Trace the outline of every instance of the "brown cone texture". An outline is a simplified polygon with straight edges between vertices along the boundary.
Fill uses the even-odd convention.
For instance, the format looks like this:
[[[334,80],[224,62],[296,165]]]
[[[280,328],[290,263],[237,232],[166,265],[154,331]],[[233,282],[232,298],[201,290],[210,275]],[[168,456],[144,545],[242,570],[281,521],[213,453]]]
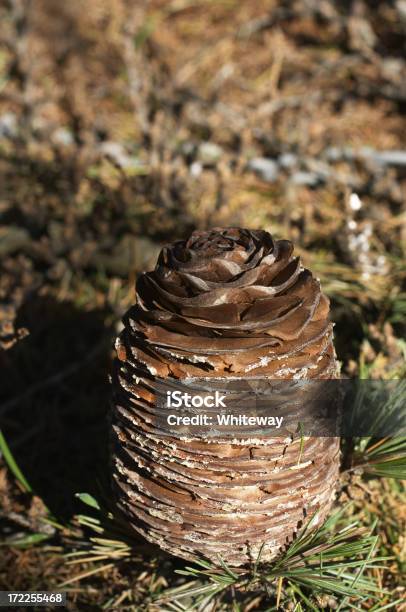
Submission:
[[[255,559],[263,542],[262,560],[271,560],[291,541],[300,525],[317,510],[319,523],[326,516],[333,500],[339,465],[339,438],[307,438],[301,453],[298,441],[283,437],[223,440],[210,440],[161,435],[150,423],[154,408],[154,381],[158,378],[184,380],[193,377],[247,379],[251,377],[271,379],[328,379],[338,377],[327,298],[322,294],[319,283],[293,254],[293,244],[284,240],[275,241],[268,232],[233,228],[216,228],[210,231],[196,231],[185,241],[178,241],[162,249],[155,270],[141,275],[137,283],[137,302],[124,317],[124,328],[116,343],[118,357],[114,380],[113,437],[113,473],[118,505],[135,529],[151,542],[180,557],[191,559],[201,556],[217,560],[219,554],[231,566],[241,566]]]

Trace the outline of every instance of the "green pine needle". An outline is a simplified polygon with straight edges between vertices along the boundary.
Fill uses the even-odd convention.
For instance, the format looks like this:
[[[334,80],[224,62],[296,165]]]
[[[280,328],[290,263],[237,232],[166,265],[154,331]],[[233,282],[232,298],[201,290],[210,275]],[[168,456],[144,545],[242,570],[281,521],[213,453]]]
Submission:
[[[177,570],[178,574],[192,579],[175,588],[166,590],[157,597],[157,602],[181,604],[187,600],[189,610],[201,609],[202,602],[210,601],[234,587],[242,591],[262,591],[275,597],[277,585],[281,580],[285,587],[285,593],[289,592],[298,598],[298,605],[317,610],[310,600],[312,595],[319,593],[337,595],[355,601],[368,597],[373,600],[377,593],[382,594],[382,590],[367,573],[371,568],[378,568],[390,558],[375,556],[378,539],[371,531],[359,526],[356,522],[346,525],[343,516],[347,508],[343,508],[328,519],[321,527],[314,529],[317,516],[313,516],[297,538],[283,554],[273,562],[259,566],[258,559],[251,569],[241,569],[231,570],[221,561],[217,566],[206,561],[197,563],[195,567],[186,566],[183,570]]]
[[[30,485],[25,477],[22,472],[14,458],[3,434],[0,429],[0,453],[3,455],[8,467],[22,487],[25,492],[31,493],[32,489]]]
[[[406,480],[406,437],[398,438],[371,438],[362,438],[357,440],[352,469],[362,469],[364,473],[371,476],[375,476],[391,478],[402,480]]]

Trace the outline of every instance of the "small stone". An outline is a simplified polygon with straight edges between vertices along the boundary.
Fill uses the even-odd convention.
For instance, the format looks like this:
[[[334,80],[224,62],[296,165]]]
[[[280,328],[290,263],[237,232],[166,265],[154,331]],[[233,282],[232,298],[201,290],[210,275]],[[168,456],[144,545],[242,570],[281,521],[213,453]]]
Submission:
[[[374,160],[387,165],[402,166],[406,166],[406,151],[398,150],[392,150],[390,151],[375,152],[373,156]]]
[[[0,138],[14,138],[17,134],[17,119],[15,113],[7,112],[0,116]]]
[[[64,146],[69,146],[74,143],[74,139],[71,131],[64,127],[58,127],[52,134],[52,140],[57,144]]]
[[[362,206],[362,203],[359,197],[356,193],[352,193],[350,196],[349,203],[351,210],[356,211],[360,210]]]
[[[402,21],[406,22],[406,0],[397,0],[396,3],[396,8]]]
[[[248,163],[248,168],[253,171],[263,180],[269,182],[274,182],[278,178],[279,170],[278,164],[273,159],[259,157],[251,159]]]
[[[278,161],[279,161],[280,166],[284,168],[291,168],[297,164],[298,160],[298,156],[292,153],[285,153],[280,156]]]
[[[401,82],[405,68],[405,63],[402,59],[396,58],[383,59],[382,63],[381,68],[383,76],[389,80]]]
[[[223,151],[221,147],[215,143],[209,142],[205,142],[199,145],[197,156],[200,162],[207,165],[211,165],[217,163],[221,157],[223,153]]]
[[[202,172],[203,168],[202,164],[198,161],[194,161],[190,166],[190,173],[193,177],[197,178]]]
[[[291,183],[297,186],[309,186],[311,187],[316,185],[319,181],[319,177],[315,173],[300,171],[293,174],[290,179]]]
[[[334,162],[342,159],[342,151],[337,147],[328,147],[325,151],[325,157],[329,160]]]

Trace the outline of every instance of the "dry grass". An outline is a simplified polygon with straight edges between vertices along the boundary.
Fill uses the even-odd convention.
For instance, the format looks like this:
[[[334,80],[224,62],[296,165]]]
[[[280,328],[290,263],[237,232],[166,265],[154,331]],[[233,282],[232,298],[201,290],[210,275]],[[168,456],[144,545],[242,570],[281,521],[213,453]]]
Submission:
[[[140,542],[120,559],[65,564],[64,553],[87,549],[92,533],[74,517],[84,510],[73,494],[86,491],[98,497],[108,496],[107,416],[109,405],[108,373],[111,361],[111,345],[120,317],[132,301],[135,275],[152,265],[162,242],[183,236],[196,226],[235,225],[266,228],[277,236],[293,239],[306,264],[317,273],[331,298],[338,353],[344,373],[382,378],[405,375],[406,265],[406,185],[405,162],[380,163],[376,153],[403,149],[405,140],[406,64],[404,58],[405,23],[397,2],[264,1],[155,0],[133,3],[122,0],[73,0],[67,4],[46,0],[12,0],[0,3],[0,346],[11,347],[0,355],[0,427],[36,496],[24,492],[4,465],[0,472],[0,524],[3,538],[14,545],[0,546],[0,589],[49,588],[68,581],[71,609],[166,609],[153,602],[167,588],[177,586],[174,570],[183,567],[178,561],[145,553]],[[343,494],[355,498],[351,516],[370,526],[375,515],[379,518],[380,552],[394,557],[375,578],[392,592],[381,599],[383,606],[402,597],[401,575],[404,570],[404,493],[394,481],[358,481],[349,485]],[[217,609],[254,610],[274,609],[276,593],[229,595]],[[249,166],[258,158],[274,162],[271,181]],[[362,207],[354,212],[349,197],[354,190],[361,196]],[[28,328],[30,335],[16,345],[15,329]],[[43,527],[49,511],[63,526]],[[283,609],[295,596],[281,590]]]

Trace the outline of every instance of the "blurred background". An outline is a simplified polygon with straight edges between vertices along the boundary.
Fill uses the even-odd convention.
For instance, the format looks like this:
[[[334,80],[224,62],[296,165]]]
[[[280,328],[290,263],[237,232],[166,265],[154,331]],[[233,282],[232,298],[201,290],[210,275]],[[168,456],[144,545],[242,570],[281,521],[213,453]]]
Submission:
[[[227,225],[267,229],[278,238],[292,239],[306,266],[313,270],[331,299],[338,355],[345,375],[380,378],[405,376],[406,249],[406,0],[257,0],[85,0],[0,0],[0,426],[14,458],[37,495],[28,496],[0,460],[0,525],[6,542],[40,532],[38,520],[47,511],[67,522],[77,511],[76,492],[97,492],[103,479],[108,480],[108,433],[109,383],[113,339],[120,327],[120,317],[134,300],[134,283],[138,273],[153,266],[163,243],[187,236],[193,229]],[[44,587],[71,575],[60,554],[46,554],[40,546],[0,547],[0,588]],[[406,516],[395,491],[389,492],[388,503],[396,524]],[[91,607],[104,599],[91,583],[83,600]],[[111,590],[128,584],[118,573]],[[372,493],[380,500],[386,495],[380,487]]]

